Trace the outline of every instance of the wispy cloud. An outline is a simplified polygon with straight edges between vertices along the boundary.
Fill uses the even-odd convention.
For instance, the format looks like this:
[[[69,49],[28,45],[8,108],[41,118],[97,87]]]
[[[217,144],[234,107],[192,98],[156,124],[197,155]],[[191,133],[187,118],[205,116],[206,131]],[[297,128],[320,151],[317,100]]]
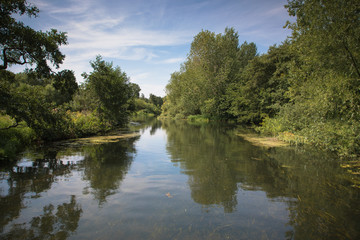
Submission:
[[[187,58],[182,58],[182,57],[180,58],[171,58],[160,61],[157,63],[166,64],[170,64],[179,63],[183,63],[186,59]]]
[[[55,28],[68,33],[69,45],[62,47],[62,51],[67,55],[62,67],[74,70],[79,81],[81,81],[80,73],[91,71],[89,61],[94,59],[96,55],[101,55],[106,59],[113,61],[115,65],[126,68],[127,73],[133,81],[139,83],[145,94],[153,89],[162,94],[171,72],[179,68],[181,63],[185,61],[193,37],[202,29],[208,29],[212,31],[221,32],[227,27],[234,27],[240,33],[240,41],[253,41],[263,49],[285,39],[283,27],[287,13],[283,6],[287,0],[231,0],[227,1],[213,0],[194,1],[190,0],[177,1],[167,0],[154,0],[150,1],[142,0],[106,0],[102,1],[94,0],[29,0],[40,8],[40,18],[33,21],[42,21],[41,25],[44,29]]]

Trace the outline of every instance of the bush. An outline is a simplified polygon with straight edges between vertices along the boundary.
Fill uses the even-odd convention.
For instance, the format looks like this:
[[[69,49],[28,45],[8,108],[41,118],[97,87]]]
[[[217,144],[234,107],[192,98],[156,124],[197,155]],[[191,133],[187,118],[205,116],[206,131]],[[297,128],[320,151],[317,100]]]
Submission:
[[[85,112],[68,112],[68,113],[71,117],[74,127],[75,136],[80,137],[88,136],[96,134],[103,133],[110,130],[112,127],[110,123],[106,121],[101,119],[93,112],[87,112],[83,111]]]
[[[176,114],[174,119],[177,120],[179,120],[186,119],[185,115],[181,113],[177,113],[179,114]]]
[[[6,129],[4,129],[14,124],[14,120],[10,117],[6,115],[0,115],[0,128],[3,130],[0,130],[0,158],[4,158],[11,159],[15,157],[17,153],[23,149],[32,142],[36,139],[36,134],[32,129],[27,126],[25,122],[21,122],[17,127]]]
[[[284,117],[278,117],[276,118],[265,118],[260,127],[257,127],[256,130],[264,134],[271,134],[279,139],[290,143],[291,144],[296,145],[308,143],[320,148],[334,152],[341,156],[355,157],[355,156],[360,154],[360,124],[356,121],[348,122],[337,120],[315,121],[304,126],[298,130],[294,130],[293,125],[284,119]]]
[[[191,123],[195,123],[200,124],[207,123],[209,122],[209,118],[203,115],[191,115],[187,117],[187,121]]]

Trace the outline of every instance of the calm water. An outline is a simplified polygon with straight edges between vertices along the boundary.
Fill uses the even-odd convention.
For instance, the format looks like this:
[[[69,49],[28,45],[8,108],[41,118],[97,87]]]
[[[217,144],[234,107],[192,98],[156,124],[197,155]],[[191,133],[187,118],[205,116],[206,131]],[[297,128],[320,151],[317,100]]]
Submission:
[[[164,123],[154,121],[150,124],[131,129],[140,131],[140,136],[111,143],[88,145],[60,144],[23,153],[16,165],[2,167],[0,175],[0,239],[232,239],[360,239],[360,189],[352,186],[351,175],[339,166],[338,160],[322,152],[290,148],[266,148],[253,146],[234,134],[235,129],[228,126],[209,125],[195,126],[180,122]]]

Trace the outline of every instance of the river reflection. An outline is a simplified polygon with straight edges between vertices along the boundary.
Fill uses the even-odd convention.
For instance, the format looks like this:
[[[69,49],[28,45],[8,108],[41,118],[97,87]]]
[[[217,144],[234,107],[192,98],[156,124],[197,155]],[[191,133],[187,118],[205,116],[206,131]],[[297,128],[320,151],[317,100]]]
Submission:
[[[239,194],[240,189],[248,191],[264,191],[267,197],[273,201],[286,203],[289,212],[287,224],[293,227],[282,237],[289,239],[355,239],[359,238],[360,221],[359,190],[351,186],[350,176],[339,167],[339,160],[328,154],[310,149],[278,148],[268,148],[254,147],[248,142],[239,140],[234,133],[234,128],[216,125],[196,126],[178,122],[163,125],[168,135],[167,150],[171,155],[172,162],[177,163],[189,177],[188,183],[191,190],[191,195],[194,201],[205,206],[214,205],[221,205],[227,214],[242,209],[241,204],[244,199]],[[271,216],[271,212],[267,217]]]
[[[39,216],[34,217],[27,223],[17,224],[13,224],[10,230],[6,234],[2,235],[2,239],[57,239],[61,240],[66,239],[77,230],[78,224],[82,211],[81,206],[77,202],[75,196],[71,196],[70,202],[59,205],[55,208],[55,206],[51,204],[44,206],[43,213]]]
[[[352,176],[339,166],[339,160],[326,153],[302,148],[267,148],[254,146],[236,135],[237,127],[216,124],[200,125],[190,125],[185,122],[161,122],[155,120],[134,125],[128,130],[140,132],[140,136],[101,144],[85,144],[61,143],[30,151],[22,155],[21,160],[16,164],[2,167],[0,174],[0,239],[7,239],[360,239],[360,190],[353,186]]]
[[[0,212],[0,230],[6,234],[0,235],[1,239],[66,239],[76,231],[83,210],[81,204],[77,203],[76,195],[69,195],[70,202],[63,202],[56,206],[44,198],[47,191],[51,191],[57,182],[67,181],[73,177],[74,173],[80,173],[82,181],[87,183],[82,191],[83,195],[91,195],[98,201],[99,207],[106,201],[107,197],[115,193],[118,189],[131,164],[135,152],[134,142],[138,138],[132,138],[104,144],[78,145],[72,145],[65,147],[60,144],[48,146],[26,154],[17,165],[3,167],[0,180],[1,185]],[[33,214],[23,217],[22,211],[32,211],[28,209],[33,205],[35,199],[41,199],[42,211],[36,210],[37,216],[29,218]],[[21,221],[22,217],[28,221]],[[45,205],[46,201],[51,203]]]
[[[96,200],[97,199],[100,205],[106,202],[107,197],[114,194],[118,191],[121,182],[124,178],[133,160],[133,155],[135,152],[133,145],[135,138],[117,142],[84,147],[85,156],[80,166],[83,170],[83,180],[89,182],[88,186],[83,190],[84,194],[92,194]]]

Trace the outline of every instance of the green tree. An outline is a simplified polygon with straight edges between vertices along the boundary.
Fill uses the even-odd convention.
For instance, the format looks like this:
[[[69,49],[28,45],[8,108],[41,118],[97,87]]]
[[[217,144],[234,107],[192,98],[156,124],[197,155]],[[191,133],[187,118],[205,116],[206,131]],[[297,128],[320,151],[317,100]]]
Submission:
[[[39,138],[52,140],[67,137],[69,137],[69,131],[70,125],[65,115],[65,109],[60,105],[71,100],[72,96],[76,90],[77,86],[74,75],[71,71],[67,70],[54,74],[48,64],[53,64],[57,69],[66,57],[60,52],[59,47],[63,44],[67,44],[67,38],[66,33],[53,29],[47,32],[37,31],[16,20],[15,16],[29,15],[29,17],[37,17],[39,10],[36,6],[30,4],[24,0],[0,1],[0,58],[2,62],[0,66],[0,109],[3,114],[7,114],[14,118],[16,127],[21,121],[25,121],[29,127],[33,128]],[[17,76],[6,70],[10,66],[16,64],[36,64],[35,70],[28,70],[27,73]]]
[[[149,101],[150,99],[150,103],[151,103],[158,107],[161,107],[163,103],[163,98],[155,95],[154,94],[150,94]]]
[[[122,125],[127,122],[133,102],[134,93],[127,77],[126,73],[121,71],[120,67],[113,68],[112,63],[105,62],[100,56],[97,56],[95,61],[90,62],[94,72],[82,75],[86,78],[86,87],[93,95],[97,100],[97,110],[100,115],[109,120],[116,125]]]
[[[136,98],[140,98],[140,93],[141,89],[139,85],[135,83],[130,83],[130,86],[132,90],[133,96]]]
[[[330,0],[326,1],[314,0],[289,0],[286,6],[290,15],[296,17],[296,22],[286,24],[293,31],[291,39],[295,42],[294,48],[301,53],[305,61],[311,61],[317,67],[336,70],[336,72],[349,74],[353,77],[360,78],[360,20],[359,16],[360,12],[360,3],[356,0],[349,0],[345,1],[339,0]]]
[[[229,100],[226,95],[227,90],[230,85],[239,81],[239,74],[248,62],[258,54],[254,43],[249,44],[245,41],[240,47],[238,33],[232,28],[226,28],[224,34],[218,34],[205,30],[202,31],[194,37],[187,61],[182,65],[180,71],[172,74],[170,81],[166,88],[168,96],[165,109],[169,110],[169,115],[172,116],[179,114],[179,116],[185,116],[195,114],[201,114],[218,118],[229,118],[228,110],[229,106]]]
[[[296,22],[286,24],[293,31],[290,40],[289,53],[295,57],[285,66],[288,68],[286,76],[289,87],[284,94],[290,101],[282,106],[278,115],[274,118],[267,118],[263,124],[262,130],[275,133],[287,131],[303,137],[306,141],[336,152],[341,155],[358,155],[360,143],[358,138],[360,131],[359,127],[360,115],[360,73],[359,69],[360,53],[360,2],[353,0],[346,1],[334,0],[325,1],[315,0],[289,0],[287,7],[290,15],[296,17]]]
[[[56,96],[53,98],[56,99],[58,105],[71,101],[74,95],[78,89],[78,85],[76,81],[76,78],[73,71],[69,70],[65,70],[58,72],[53,78],[52,85],[56,91]]]
[[[289,101],[285,94],[288,89],[289,85],[287,78],[288,70],[288,66],[290,62],[294,57],[289,53],[289,43],[286,42],[279,46],[271,46],[268,53],[255,57],[245,65],[239,76],[239,81],[230,85],[227,91],[227,98],[229,99],[230,105],[228,112],[237,118],[238,122],[243,123],[259,123],[264,117],[271,116],[275,116],[283,105]]]
[[[0,59],[4,62],[0,66],[0,70],[4,70],[14,64],[18,64],[22,65],[27,64],[36,64],[36,71],[42,74],[48,74],[51,70],[48,64],[48,61],[58,68],[63,61],[65,57],[59,50],[59,46],[63,44],[67,44],[67,38],[66,33],[57,31],[56,28],[46,32],[36,31],[20,22],[15,19],[14,14],[22,15],[26,14],[30,17],[37,17],[39,12],[38,8],[30,4],[25,0],[16,0],[8,1],[2,0],[0,4]]]

